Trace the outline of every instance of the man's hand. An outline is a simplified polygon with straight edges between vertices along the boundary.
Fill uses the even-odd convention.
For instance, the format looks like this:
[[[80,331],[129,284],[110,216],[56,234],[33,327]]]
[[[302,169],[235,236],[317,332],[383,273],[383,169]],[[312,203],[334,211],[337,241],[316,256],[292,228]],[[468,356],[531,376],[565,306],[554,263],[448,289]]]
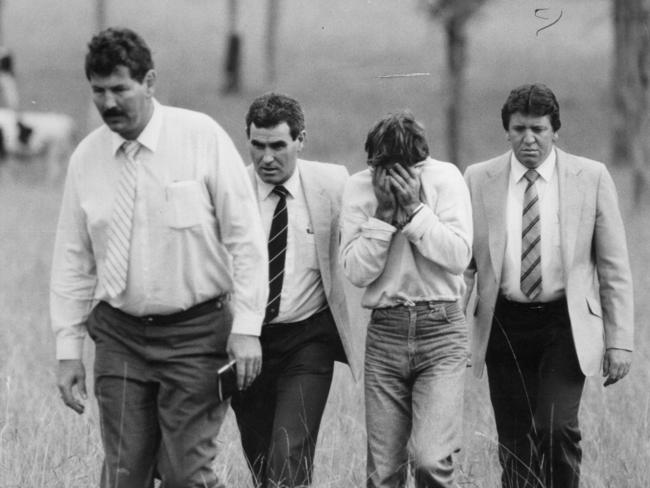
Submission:
[[[608,348],[605,353],[603,364],[603,377],[607,377],[604,383],[605,387],[615,383],[627,375],[631,366],[632,356],[632,352],[624,349]]]
[[[82,360],[59,360],[57,376],[57,383],[63,403],[70,408],[79,414],[83,413],[85,407],[83,403],[87,398],[85,379],[85,370]],[[78,393],[78,395],[75,394],[75,386]]]
[[[228,340],[227,347],[227,351],[230,358],[236,360],[237,382],[238,389],[241,391],[249,387],[255,378],[261,372],[262,358],[261,347],[259,337],[251,335],[231,333]]]
[[[421,183],[418,170],[412,167],[406,167],[401,164],[395,164],[388,172],[390,179],[390,183],[395,195],[398,204],[404,211],[407,216],[411,214],[418,207],[421,202],[420,197],[420,193]]]
[[[378,202],[378,206],[374,217],[388,223],[392,223],[397,206],[396,198],[391,188],[390,178],[386,169],[381,166],[375,166],[372,178],[373,189]]]

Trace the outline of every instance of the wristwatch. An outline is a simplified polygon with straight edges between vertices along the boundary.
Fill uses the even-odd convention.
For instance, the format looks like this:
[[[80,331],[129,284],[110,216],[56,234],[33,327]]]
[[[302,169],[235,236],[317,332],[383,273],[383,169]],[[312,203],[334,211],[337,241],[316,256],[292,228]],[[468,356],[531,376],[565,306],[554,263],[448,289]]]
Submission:
[[[410,223],[415,215],[424,208],[425,204],[421,202],[411,213],[409,213],[406,219],[399,227],[400,230]]]

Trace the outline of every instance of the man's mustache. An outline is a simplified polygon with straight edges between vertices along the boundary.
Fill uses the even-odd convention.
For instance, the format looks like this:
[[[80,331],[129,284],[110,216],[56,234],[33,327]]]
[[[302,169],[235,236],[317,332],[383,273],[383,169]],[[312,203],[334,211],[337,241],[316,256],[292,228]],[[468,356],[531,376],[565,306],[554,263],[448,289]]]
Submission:
[[[121,110],[113,108],[111,108],[106,110],[102,113],[102,117],[106,118],[107,117],[112,117],[121,116],[125,114],[121,111]]]

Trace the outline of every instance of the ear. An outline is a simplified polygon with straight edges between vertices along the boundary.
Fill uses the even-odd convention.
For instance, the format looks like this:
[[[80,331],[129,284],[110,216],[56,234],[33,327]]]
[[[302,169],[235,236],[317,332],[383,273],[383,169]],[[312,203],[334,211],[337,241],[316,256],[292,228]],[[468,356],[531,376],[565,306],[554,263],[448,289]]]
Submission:
[[[307,134],[305,130],[303,130],[298,134],[297,138],[296,138],[299,143],[298,152],[302,151],[306,137]]]
[[[559,135],[557,131],[553,133],[552,139],[554,143],[559,139]]]
[[[156,70],[152,69],[145,74],[143,81],[144,86],[145,84],[146,91],[148,96],[151,97],[154,95],[155,89],[155,85],[157,77]]]

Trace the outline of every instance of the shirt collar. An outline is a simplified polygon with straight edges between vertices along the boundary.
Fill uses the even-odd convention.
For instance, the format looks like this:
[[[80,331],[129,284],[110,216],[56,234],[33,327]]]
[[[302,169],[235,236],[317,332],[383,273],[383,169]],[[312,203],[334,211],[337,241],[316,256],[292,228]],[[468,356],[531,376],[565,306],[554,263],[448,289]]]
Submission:
[[[290,196],[294,198],[297,196],[300,188],[300,169],[299,161],[297,161],[295,169],[292,175],[282,184],[288,191]],[[257,181],[258,200],[262,201],[269,197],[277,185],[264,182],[255,171],[255,177]]]
[[[153,101],[153,112],[151,118],[141,133],[136,139],[141,145],[153,152],[156,150],[158,143],[162,126],[163,118],[161,106],[154,98]],[[126,140],[120,135],[114,132],[110,132],[112,136],[111,141],[112,154],[116,155],[121,146]]]
[[[555,147],[553,147],[542,164],[535,169],[543,179],[545,182],[549,182],[553,176],[556,164],[556,154]],[[517,159],[512,151],[510,160],[512,180],[517,183],[521,180],[529,169],[520,162]]]

